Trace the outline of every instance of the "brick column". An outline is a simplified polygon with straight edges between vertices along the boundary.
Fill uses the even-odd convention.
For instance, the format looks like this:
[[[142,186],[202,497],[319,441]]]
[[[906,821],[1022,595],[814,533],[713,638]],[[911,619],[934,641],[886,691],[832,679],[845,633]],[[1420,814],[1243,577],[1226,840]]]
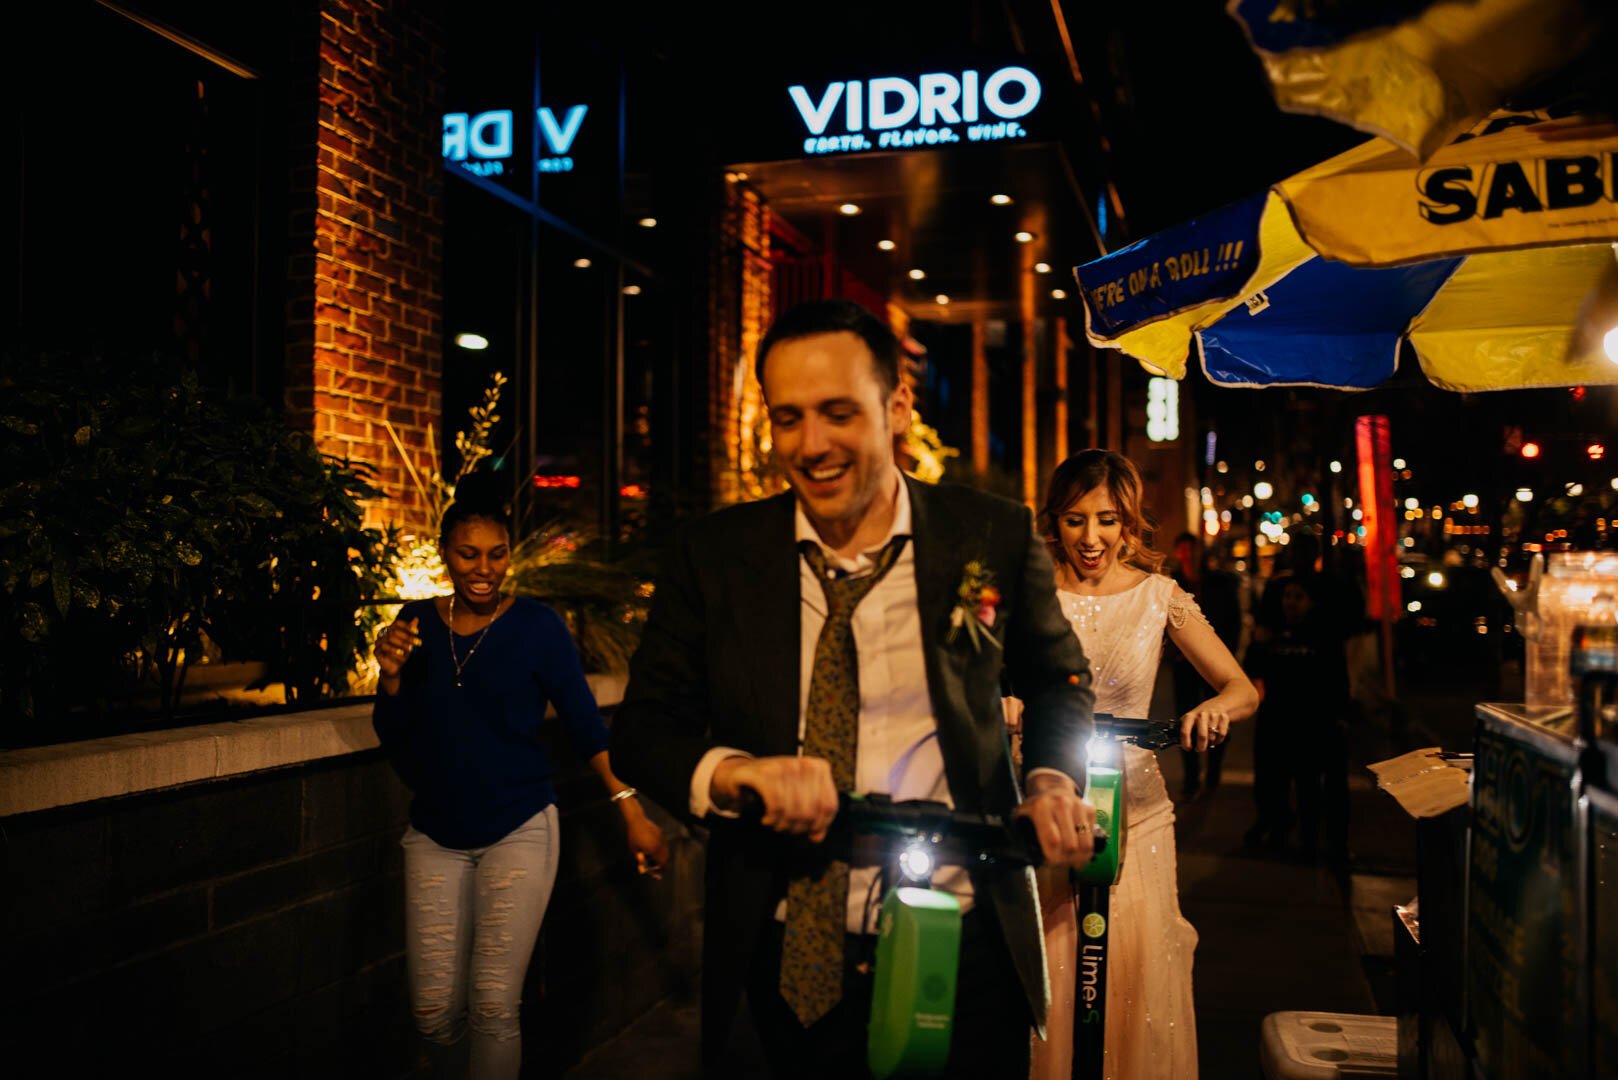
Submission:
[[[737,181],[726,181],[714,244],[709,255],[708,353],[709,358],[707,414],[710,499],[716,505],[726,505],[772,493],[766,473],[769,448],[761,389],[753,373],[754,354],[771,318],[771,275],[768,207],[754,190]]]
[[[1035,295],[1038,285],[1033,268],[1032,245],[1024,244],[1020,246],[1021,265],[1020,270],[1021,398],[1021,484],[1023,500],[1030,508],[1037,508],[1040,483],[1039,467],[1037,378],[1039,369]]]
[[[1058,315],[1052,322],[1053,373],[1054,389],[1053,448],[1052,456],[1056,465],[1060,465],[1069,455],[1069,434],[1070,414],[1068,397],[1069,383],[1069,347],[1071,343],[1068,335],[1066,318]]]
[[[438,449],[429,445],[429,430],[441,428],[442,196],[441,132],[443,53],[436,5],[402,0],[309,0],[306,37],[293,43],[304,84],[296,88],[305,122],[294,132],[286,396],[288,419],[312,433],[323,452],[376,467],[375,482],[384,494],[367,508],[368,524],[393,521],[418,529],[427,523],[427,509],[386,426],[391,425],[424,482]]]
[[[971,459],[973,471],[980,476],[987,475],[990,463],[990,384],[987,351],[987,326],[983,317],[979,315],[973,318],[971,329]]]

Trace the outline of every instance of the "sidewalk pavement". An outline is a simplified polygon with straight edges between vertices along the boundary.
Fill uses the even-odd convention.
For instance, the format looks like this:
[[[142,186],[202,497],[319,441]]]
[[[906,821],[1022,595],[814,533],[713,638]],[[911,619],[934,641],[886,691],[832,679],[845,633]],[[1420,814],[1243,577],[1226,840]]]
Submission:
[[[1350,845],[1355,854],[1346,878],[1283,853],[1255,852],[1242,847],[1242,835],[1254,818],[1252,795],[1252,725],[1239,725],[1227,751],[1223,782],[1216,791],[1177,807],[1181,909],[1200,934],[1195,967],[1195,993],[1202,1077],[1260,1077],[1259,1046],[1261,1019],[1272,1011],[1301,1010],[1390,1015],[1393,1002],[1391,904],[1407,901],[1415,892],[1414,827],[1391,798],[1377,791],[1364,765],[1437,740],[1415,724],[1416,736],[1367,720],[1351,732]],[[693,994],[665,1002],[564,1074],[571,1080],[695,1078],[699,1011]],[[1180,753],[1168,749],[1159,755],[1171,793],[1180,791]],[[755,1046],[742,1049],[738,1067],[763,1073]]]

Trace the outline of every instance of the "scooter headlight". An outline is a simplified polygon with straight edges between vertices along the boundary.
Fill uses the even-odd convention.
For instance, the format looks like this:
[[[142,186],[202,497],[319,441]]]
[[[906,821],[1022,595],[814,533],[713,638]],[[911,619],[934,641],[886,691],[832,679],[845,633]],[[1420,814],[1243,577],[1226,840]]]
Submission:
[[[1114,766],[1118,758],[1117,743],[1111,738],[1100,735],[1096,735],[1089,738],[1086,743],[1087,761],[1093,765]]]
[[[918,884],[925,887],[930,883],[934,862],[932,852],[925,843],[919,841],[913,843],[901,852],[898,860],[901,874],[907,882]]]

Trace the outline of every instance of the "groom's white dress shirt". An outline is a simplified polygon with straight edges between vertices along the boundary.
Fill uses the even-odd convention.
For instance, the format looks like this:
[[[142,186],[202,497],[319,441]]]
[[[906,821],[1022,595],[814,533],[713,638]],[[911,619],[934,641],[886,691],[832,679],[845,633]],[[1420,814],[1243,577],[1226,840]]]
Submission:
[[[857,653],[860,703],[855,771],[856,792],[889,794],[895,801],[925,799],[953,806],[928,687],[912,542],[906,543],[890,571],[857,606],[851,618]],[[800,617],[799,746],[803,741],[814,654],[827,614],[824,592],[807,560],[799,556]],[[908,487],[895,469],[898,490],[889,534],[853,559],[843,558],[824,544],[800,505],[795,508],[795,541],[812,541],[824,551],[828,565],[856,577],[874,571],[875,559],[894,537],[912,535],[912,510]],[[879,868],[855,865],[850,872],[847,927],[851,933],[873,932],[882,897],[874,892]],[[713,806],[710,796],[711,777],[721,759],[752,756],[734,748],[716,747],[706,753],[693,773],[689,806],[698,819],[709,813],[733,816]],[[942,865],[934,875],[933,887],[956,894],[965,913],[973,904],[973,887],[965,868]],[[777,918],[785,918],[785,900],[777,909]]]

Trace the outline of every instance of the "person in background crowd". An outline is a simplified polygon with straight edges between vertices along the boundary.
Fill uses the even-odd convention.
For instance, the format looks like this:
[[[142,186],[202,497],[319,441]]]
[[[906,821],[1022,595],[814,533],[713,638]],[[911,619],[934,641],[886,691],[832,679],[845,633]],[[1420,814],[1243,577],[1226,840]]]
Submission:
[[[1172,576],[1179,587],[1194,598],[1222,643],[1233,656],[1237,653],[1242,631],[1242,619],[1239,578],[1219,568],[1218,556],[1211,550],[1204,555],[1199,573],[1197,569],[1197,541],[1189,532],[1176,536],[1173,548]],[[1168,651],[1172,669],[1176,715],[1183,716],[1205,699],[1208,687],[1196,668],[1180,649],[1171,643]],[[1188,800],[1196,797],[1203,789],[1202,754],[1182,748],[1183,781],[1181,795]],[[1219,786],[1226,744],[1222,742],[1209,748],[1206,754],[1206,790],[1211,793]]]
[[[1299,849],[1304,858],[1316,858],[1323,823],[1327,858],[1336,867],[1347,863],[1347,725],[1351,712],[1346,642],[1358,625],[1357,595],[1339,576],[1318,569],[1319,543],[1311,532],[1293,532],[1282,569],[1267,583],[1244,666],[1264,691],[1256,728],[1254,793],[1258,816],[1245,835],[1247,844],[1286,848],[1294,822],[1300,826]],[[1290,802],[1296,788],[1296,813]]]
[[[538,601],[501,595],[511,552],[509,521],[493,478],[476,473],[463,480],[442,522],[440,549],[453,590],[446,596],[407,603],[374,647],[381,675],[372,720],[383,747],[414,795],[404,838],[406,957],[413,1016],[440,1076],[515,1079],[523,1062],[518,1009],[526,972],[557,874],[559,838],[551,762],[539,735],[548,704],[554,705],[579,757],[588,759],[622,812],[630,849],[643,872],[658,872],[668,856],[663,834],[608,765],[608,736],[567,627],[555,611]]]

